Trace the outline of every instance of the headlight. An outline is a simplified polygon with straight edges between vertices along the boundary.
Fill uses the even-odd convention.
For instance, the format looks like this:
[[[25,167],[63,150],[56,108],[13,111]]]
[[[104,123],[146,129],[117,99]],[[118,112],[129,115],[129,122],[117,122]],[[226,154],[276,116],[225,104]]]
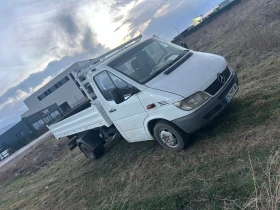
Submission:
[[[210,98],[210,96],[203,92],[198,92],[186,98],[181,101],[175,102],[174,105],[179,108],[183,110],[189,111],[190,110],[194,109],[202,104]]]

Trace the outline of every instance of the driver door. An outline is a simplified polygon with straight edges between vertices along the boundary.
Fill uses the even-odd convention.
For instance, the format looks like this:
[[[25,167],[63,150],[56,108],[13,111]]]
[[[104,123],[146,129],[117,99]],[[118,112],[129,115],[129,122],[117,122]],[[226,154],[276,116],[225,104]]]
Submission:
[[[137,94],[133,95],[130,94],[130,87],[132,86],[120,78],[111,73],[107,71],[103,71],[95,76],[94,80],[100,92],[100,96],[105,100],[101,100],[104,108],[112,120],[114,124],[125,138],[130,142],[144,141],[150,139],[147,134],[144,128],[144,121],[148,114],[142,105],[139,99]],[[113,100],[110,94],[110,90],[117,87],[119,88],[126,100],[120,104],[116,104]]]

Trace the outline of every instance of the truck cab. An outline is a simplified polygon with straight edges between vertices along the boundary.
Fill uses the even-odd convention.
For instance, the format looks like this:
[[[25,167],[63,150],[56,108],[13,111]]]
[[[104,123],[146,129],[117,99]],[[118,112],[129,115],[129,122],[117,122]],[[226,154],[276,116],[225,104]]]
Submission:
[[[159,136],[173,136],[173,134],[167,130],[162,130],[158,135],[154,131],[154,125],[160,121],[177,126],[183,131],[189,134],[194,132],[208,123],[224,109],[231,100],[233,95],[225,95],[232,91],[234,95],[238,88],[238,83],[235,71],[229,68],[227,62],[223,57],[206,53],[192,51],[154,37],[142,42],[118,55],[116,55],[99,66],[92,72],[87,75],[94,90],[102,105],[118,130],[127,141],[132,142],[151,140]],[[171,138],[174,140],[170,144],[176,145],[175,138]]]
[[[188,135],[198,130],[210,122],[222,111],[226,108],[238,90],[238,80],[236,72],[228,66],[227,62],[223,57],[207,53],[198,52],[187,49],[156,37],[152,37],[141,42],[138,41],[128,46],[122,46],[103,57],[99,62],[81,68],[79,71],[86,72],[85,76],[96,95],[100,106],[111,123],[128,142],[136,142],[156,139],[165,148],[172,151],[182,151],[188,143]],[[109,57],[104,58],[109,54]]]

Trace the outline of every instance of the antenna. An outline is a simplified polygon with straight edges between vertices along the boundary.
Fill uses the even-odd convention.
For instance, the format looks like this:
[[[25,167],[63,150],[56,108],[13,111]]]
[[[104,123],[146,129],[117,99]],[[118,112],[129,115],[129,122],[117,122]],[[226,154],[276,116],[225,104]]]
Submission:
[[[175,27],[176,31],[177,31],[178,35],[180,34],[177,28],[178,27]]]

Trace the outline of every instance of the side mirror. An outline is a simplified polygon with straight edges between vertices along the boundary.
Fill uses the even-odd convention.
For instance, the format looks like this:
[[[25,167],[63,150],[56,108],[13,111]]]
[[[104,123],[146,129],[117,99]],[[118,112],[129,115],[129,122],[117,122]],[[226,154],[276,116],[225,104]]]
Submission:
[[[181,44],[180,42],[181,46],[187,49],[189,49],[189,48],[186,42],[181,42]]]
[[[119,89],[120,88],[113,88],[115,89],[111,89],[109,92],[112,98],[115,102],[117,104],[119,104],[125,101],[125,99],[123,95]]]

